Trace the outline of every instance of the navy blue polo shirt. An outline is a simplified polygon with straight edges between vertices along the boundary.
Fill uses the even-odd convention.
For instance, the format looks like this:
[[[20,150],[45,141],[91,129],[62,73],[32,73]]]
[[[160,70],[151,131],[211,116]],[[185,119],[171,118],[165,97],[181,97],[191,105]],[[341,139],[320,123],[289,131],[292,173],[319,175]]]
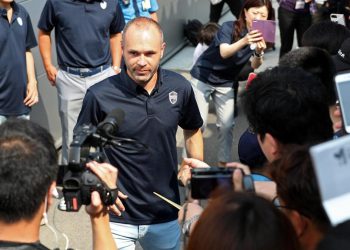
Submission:
[[[37,45],[30,17],[24,7],[12,1],[11,5],[13,9],[12,21],[9,24],[7,17],[7,10],[3,8],[0,8],[0,115],[11,116],[16,116],[30,113],[30,108],[23,103],[26,96],[27,83],[26,52]]]
[[[43,10],[38,24],[38,28],[49,33],[55,27],[56,48],[59,66],[81,68],[92,68],[111,63],[110,44],[110,34],[120,33],[124,27],[124,18],[117,0],[90,1],[90,2],[75,0],[47,0]]]
[[[127,194],[129,198],[123,201],[126,210],[121,217],[111,216],[111,221],[130,224],[153,224],[166,222],[177,219],[178,210],[157,197],[152,192],[157,192],[175,202],[180,203],[177,178],[177,162],[176,133],[178,125],[184,129],[191,130],[200,128],[203,122],[199,112],[191,85],[185,78],[178,74],[167,70],[158,69],[158,83],[150,95],[141,87],[136,84],[123,70],[120,74],[109,78],[89,88],[85,97],[76,127],[84,123],[96,125],[104,119],[108,113],[117,108],[122,109],[125,113],[125,120],[119,125],[118,137],[131,138],[148,146],[146,151],[135,153],[129,153],[115,147],[110,148],[105,150],[111,164],[117,167],[119,171],[118,178],[118,186],[123,193]]]
[[[221,58],[219,46],[224,43],[231,44],[233,43],[233,36],[234,24],[233,20],[228,22],[225,22],[217,33],[214,39],[206,51],[200,56],[191,70],[191,76],[205,83],[213,85],[220,85],[230,83],[237,79],[238,75],[253,53],[249,46],[245,46],[245,47],[241,49],[232,56],[225,59]],[[246,35],[247,31],[245,31],[241,34],[241,38]]]

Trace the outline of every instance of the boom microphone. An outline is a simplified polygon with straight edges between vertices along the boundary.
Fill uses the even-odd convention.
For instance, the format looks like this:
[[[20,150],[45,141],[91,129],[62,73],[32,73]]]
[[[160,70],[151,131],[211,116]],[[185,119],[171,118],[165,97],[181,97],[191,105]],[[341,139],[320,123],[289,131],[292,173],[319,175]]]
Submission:
[[[108,138],[114,137],[116,136],[119,129],[119,125],[123,122],[125,115],[125,114],[123,110],[117,108],[117,109],[112,110],[102,122],[98,124],[97,128],[98,132],[107,137]]]

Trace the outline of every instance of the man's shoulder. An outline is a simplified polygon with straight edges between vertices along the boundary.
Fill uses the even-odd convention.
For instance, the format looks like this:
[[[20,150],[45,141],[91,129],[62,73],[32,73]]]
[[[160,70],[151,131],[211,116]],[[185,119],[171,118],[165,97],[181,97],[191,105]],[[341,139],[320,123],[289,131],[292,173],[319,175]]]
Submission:
[[[191,86],[189,81],[182,75],[176,72],[169,70],[165,69],[161,69],[162,71],[162,78],[163,82],[167,84],[174,85],[181,87],[186,87]]]

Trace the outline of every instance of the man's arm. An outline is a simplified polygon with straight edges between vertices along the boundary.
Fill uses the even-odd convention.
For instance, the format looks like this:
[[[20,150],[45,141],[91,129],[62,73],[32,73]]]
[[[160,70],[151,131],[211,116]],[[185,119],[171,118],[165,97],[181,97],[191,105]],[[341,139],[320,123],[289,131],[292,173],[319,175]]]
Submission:
[[[183,159],[181,166],[178,172],[178,180],[182,182],[183,185],[186,185],[188,181],[191,177],[191,169],[192,167],[188,160],[193,160],[197,163],[198,162],[202,162],[203,160],[203,139],[200,127],[199,129],[195,130],[183,130],[184,134],[185,145],[186,151],[188,158]]]
[[[38,93],[36,75],[35,77],[34,59],[31,50],[27,50],[25,54],[26,58],[27,78],[28,82],[27,83],[27,87],[26,96],[24,100],[24,104],[30,107],[37,103],[38,101]]]
[[[52,64],[51,42],[51,39],[50,32],[42,31],[44,30],[39,30],[38,41],[39,39],[39,48],[40,52],[47,75],[47,77],[50,82],[52,86],[55,86],[57,71],[56,67]]]
[[[156,14],[156,12],[152,12],[150,13],[151,19],[152,19],[157,22],[158,22],[157,12]]]
[[[188,159],[189,158],[194,158],[202,161],[203,159],[203,139],[201,131],[201,129],[199,128],[195,130],[184,130],[184,135],[185,145]]]
[[[120,69],[122,54],[122,49],[121,45],[122,35],[121,33],[117,33],[115,34],[111,34],[110,37],[110,46],[112,58],[112,62],[113,68],[116,72],[118,74],[120,73]]]

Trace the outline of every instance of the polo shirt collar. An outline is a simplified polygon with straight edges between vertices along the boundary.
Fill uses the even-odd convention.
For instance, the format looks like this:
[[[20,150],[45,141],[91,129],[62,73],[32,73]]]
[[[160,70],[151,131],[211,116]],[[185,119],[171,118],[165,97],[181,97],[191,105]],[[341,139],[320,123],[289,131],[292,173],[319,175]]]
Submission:
[[[136,83],[135,82],[127,73],[127,70],[125,65],[124,68],[120,73],[122,82],[126,87],[134,92],[134,93],[139,94],[144,93],[145,91],[143,88]],[[155,87],[152,91],[152,93],[159,91],[160,88],[163,84],[163,70],[159,67],[157,71],[158,77],[157,82]]]
[[[18,4],[14,1],[10,3],[11,6],[13,10],[13,15],[12,20],[16,20],[15,19],[18,15],[19,9]],[[7,10],[5,8],[1,8],[0,6],[0,15],[4,17],[7,17]]]

